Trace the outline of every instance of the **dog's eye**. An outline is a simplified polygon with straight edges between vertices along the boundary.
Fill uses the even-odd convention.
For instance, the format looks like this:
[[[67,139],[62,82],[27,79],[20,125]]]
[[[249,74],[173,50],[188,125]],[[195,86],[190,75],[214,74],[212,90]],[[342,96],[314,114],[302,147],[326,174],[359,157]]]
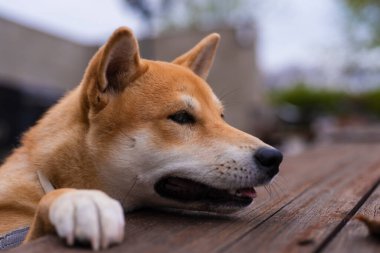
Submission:
[[[220,115],[223,120],[225,117],[223,113],[220,114],[222,115]]]
[[[184,111],[179,111],[169,116],[168,115],[168,120],[169,119],[179,124],[191,124],[195,123],[195,119],[191,114],[186,111],[182,110]]]

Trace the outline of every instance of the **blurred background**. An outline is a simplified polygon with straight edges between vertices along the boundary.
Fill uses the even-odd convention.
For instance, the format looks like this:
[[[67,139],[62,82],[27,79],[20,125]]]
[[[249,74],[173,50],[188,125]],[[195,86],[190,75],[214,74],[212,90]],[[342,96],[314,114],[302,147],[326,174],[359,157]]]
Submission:
[[[0,159],[18,144],[22,132],[29,128],[41,115],[67,91],[79,84],[88,61],[98,48],[117,27],[126,25],[133,29],[139,40],[142,57],[152,59],[171,60],[188,49],[210,32],[221,33],[222,39],[216,60],[208,81],[226,106],[226,120],[236,127],[253,134],[278,147],[288,154],[296,154],[317,143],[340,142],[375,142],[380,140],[380,0],[321,0],[315,1],[293,0],[120,0],[0,0]]]

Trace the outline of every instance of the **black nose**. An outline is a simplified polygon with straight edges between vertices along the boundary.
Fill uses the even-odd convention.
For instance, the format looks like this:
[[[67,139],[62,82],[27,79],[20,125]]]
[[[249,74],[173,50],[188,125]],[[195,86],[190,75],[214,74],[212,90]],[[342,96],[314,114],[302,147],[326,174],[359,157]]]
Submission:
[[[267,147],[263,148],[257,149],[254,155],[256,162],[259,167],[259,169],[264,170],[268,175],[268,176],[272,177],[278,173],[279,171],[279,166],[283,159],[283,156],[281,152],[276,149],[272,148],[268,148]]]

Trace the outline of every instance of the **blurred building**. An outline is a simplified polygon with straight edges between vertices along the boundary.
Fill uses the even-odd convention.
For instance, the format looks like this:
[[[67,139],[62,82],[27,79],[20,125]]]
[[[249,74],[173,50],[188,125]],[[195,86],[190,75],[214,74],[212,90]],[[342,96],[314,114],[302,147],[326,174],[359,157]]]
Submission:
[[[57,37],[51,34],[45,33],[2,18],[0,16],[0,80],[6,80],[21,88],[29,89],[33,87],[45,90],[58,91],[62,92],[71,88],[78,84],[81,79],[84,70],[90,58],[97,49],[97,45],[91,46],[83,45]]]
[[[46,108],[56,101],[64,92],[76,86],[80,81],[87,63],[100,45],[84,45],[40,31],[0,17],[0,93],[1,105],[4,110],[0,110],[0,146],[11,145],[16,145],[19,134],[34,122]],[[222,100],[227,108],[226,115],[227,121],[233,125],[247,132],[253,132],[259,135],[266,131],[271,123],[271,112],[266,105],[264,93],[256,63],[256,54],[255,50],[256,38],[255,30],[248,26],[239,29],[229,28],[218,29],[211,31],[221,33],[222,39],[214,65],[208,80],[217,94]],[[169,34],[165,34],[153,39],[140,39],[141,54],[146,58],[170,61],[194,46],[200,39],[209,33],[195,30],[188,30]]]

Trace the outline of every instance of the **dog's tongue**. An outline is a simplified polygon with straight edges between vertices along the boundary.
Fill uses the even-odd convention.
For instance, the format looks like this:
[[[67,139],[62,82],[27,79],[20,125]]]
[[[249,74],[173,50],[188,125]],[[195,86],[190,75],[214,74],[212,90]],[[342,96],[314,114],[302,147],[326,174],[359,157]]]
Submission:
[[[252,187],[250,188],[243,188],[238,190],[237,192],[241,194],[242,196],[251,198],[255,198],[256,196],[256,192],[254,188]]]

